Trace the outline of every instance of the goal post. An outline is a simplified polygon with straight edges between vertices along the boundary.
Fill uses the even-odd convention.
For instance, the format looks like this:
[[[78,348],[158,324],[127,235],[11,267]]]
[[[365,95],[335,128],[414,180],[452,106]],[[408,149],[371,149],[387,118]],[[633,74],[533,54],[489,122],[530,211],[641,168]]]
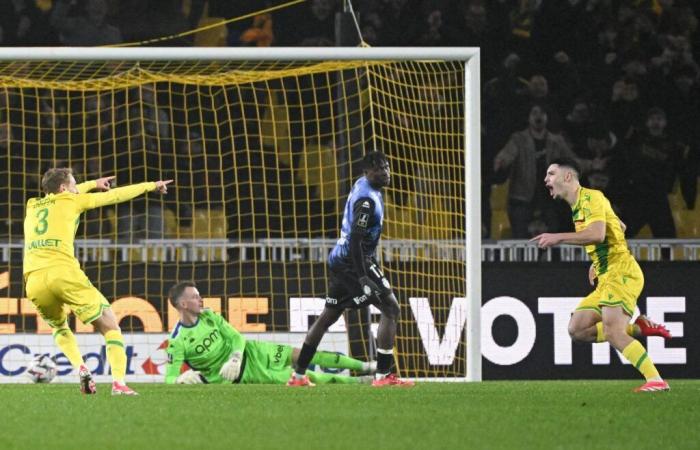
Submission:
[[[158,381],[162,363],[162,343],[176,318],[164,295],[170,284],[190,278],[199,283],[205,302],[251,338],[298,345],[315,314],[322,308],[328,274],[324,260],[338,235],[343,202],[360,171],[358,162],[365,150],[376,148],[388,153],[393,183],[386,191],[387,212],[378,255],[402,306],[396,345],[396,363],[401,376],[434,381],[481,381],[481,287],[480,56],[478,48],[59,48],[0,48],[0,129],[4,127],[8,151],[0,160],[1,188],[10,194],[0,201],[2,259],[0,269],[0,351],[8,380],[20,373],[28,354],[56,352],[46,328],[23,296],[21,269],[23,202],[36,195],[40,173],[56,163],[72,166],[79,181],[96,174],[116,174],[119,185],[174,176],[175,194],[161,198],[153,196],[85,215],[76,237],[76,253],[91,280],[113,304],[134,355],[133,376],[142,381]],[[368,359],[378,315],[373,310],[370,322],[348,313],[324,341],[326,349]],[[87,327],[74,323],[83,351],[99,354],[99,344]]]

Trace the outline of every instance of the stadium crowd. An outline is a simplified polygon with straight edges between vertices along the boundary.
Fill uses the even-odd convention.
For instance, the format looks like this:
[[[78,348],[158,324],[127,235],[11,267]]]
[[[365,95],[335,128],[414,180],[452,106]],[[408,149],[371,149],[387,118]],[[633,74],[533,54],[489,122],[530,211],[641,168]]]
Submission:
[[[492,210],[489,202],[493,186],[508,182],[506,210],[513,238],[526,238],[544,231],[566,231],[570,226],[565,205],[552,201],[541,180],[549,161],[561,156],[574,156],[584,169],[584,185],[603,190],[628,226],[627,237],[633,237],[647,224],[656,238],[672,238],[678,235],[668,194],[675,190],[684,210],[696,209],[698,171],[700,164],[700,89],[698,85],[700,53],[699,5],[689,0],[353,0],[353,6],[358,13],[363,40],[371,46],[481,46],[483,54],[483,237],[490,237]],[[102,45],[136,41],[177,34],[222,18],[236,17],[282,3],[268,0],[237,2],[222,0],[10,0],[0,5],[0,46],[63,45]],[[310,0],[304,3],[230,24],[208,42],[189,36],[163,41],[157,45],[299,46],[331,46],[335,44],[335,13],[343,8],[339,0]],[[166,137],[175,129],[166,124],[178,120],[154,105],[153,92],[146,89],[132,94],[144,96],[145,107],[130,114],[159,117],[164,129],[142,134]],[[201,149],[201,136],[187,136],[189,147],[175,150],[194,154],[198,165],[212,164]],[[57,120],[49,101],[39,100],[37,120]],[[0,126],[0,148],[12,148],[13,130]],[[128,135],[139,145],[149,146],[148,138],[133,129]],[[94,97],[95,114],[115,98]],[[198,195],[193,185],[182,191]],[[178,159],[162,164],[178,165]],[[214,192],[213,202],[223,194]]]

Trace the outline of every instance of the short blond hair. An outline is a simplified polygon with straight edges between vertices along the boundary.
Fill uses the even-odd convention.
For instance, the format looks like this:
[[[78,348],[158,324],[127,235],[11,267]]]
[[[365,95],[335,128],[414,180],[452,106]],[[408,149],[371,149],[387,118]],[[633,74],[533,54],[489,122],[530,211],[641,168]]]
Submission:
[[[45,172],[42,178],[41,185],[43,192],[47,194],[54,193],[58,193],[59,189],[61,185],[70,183],[70,177],[72,176],[73,172],[71,168],[51,168]]]

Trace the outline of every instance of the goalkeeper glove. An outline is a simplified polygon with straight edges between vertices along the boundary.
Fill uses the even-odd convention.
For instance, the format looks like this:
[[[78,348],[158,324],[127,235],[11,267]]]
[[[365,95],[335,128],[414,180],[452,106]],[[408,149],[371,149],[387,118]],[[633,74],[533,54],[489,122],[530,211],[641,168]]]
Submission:
[[[361,284],[364,294],[369,297],[369,296],[374,295],[379,296],[380,292],[378,287],[375,282],[371,280],[368,276],[363,276],[359,278],[359,283]]]
[[[189,369],[178,376],[176,380],[176,384],[203,384],[204,382],[200,372],[195,370]]]
[[[226,381],[233,382],[237,380],[240,374],[241,367],[243,359],[243,354],[239,351],[234,351],[229,361],[224,364],[220,369],[219,373]]]

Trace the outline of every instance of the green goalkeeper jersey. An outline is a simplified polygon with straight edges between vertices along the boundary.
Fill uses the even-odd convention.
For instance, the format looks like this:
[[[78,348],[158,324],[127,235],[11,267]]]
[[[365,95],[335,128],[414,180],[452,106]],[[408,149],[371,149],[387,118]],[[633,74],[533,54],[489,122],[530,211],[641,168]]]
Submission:
[[[219,383],[223,381],[219,373],[220,368],[228,361],[234,351],[244,351],[246,341],[244,337],[237,331],[220,315],[208,309],[204,309],[200,314],[197,321],[194,325],[188,326],[178,322],[170,336],[167,349],[168,357],[168,362],[166,366],[166,383],[173,384],[180,373],[181,365],[185,362],[193,369],[201,372],[209,383]]]

